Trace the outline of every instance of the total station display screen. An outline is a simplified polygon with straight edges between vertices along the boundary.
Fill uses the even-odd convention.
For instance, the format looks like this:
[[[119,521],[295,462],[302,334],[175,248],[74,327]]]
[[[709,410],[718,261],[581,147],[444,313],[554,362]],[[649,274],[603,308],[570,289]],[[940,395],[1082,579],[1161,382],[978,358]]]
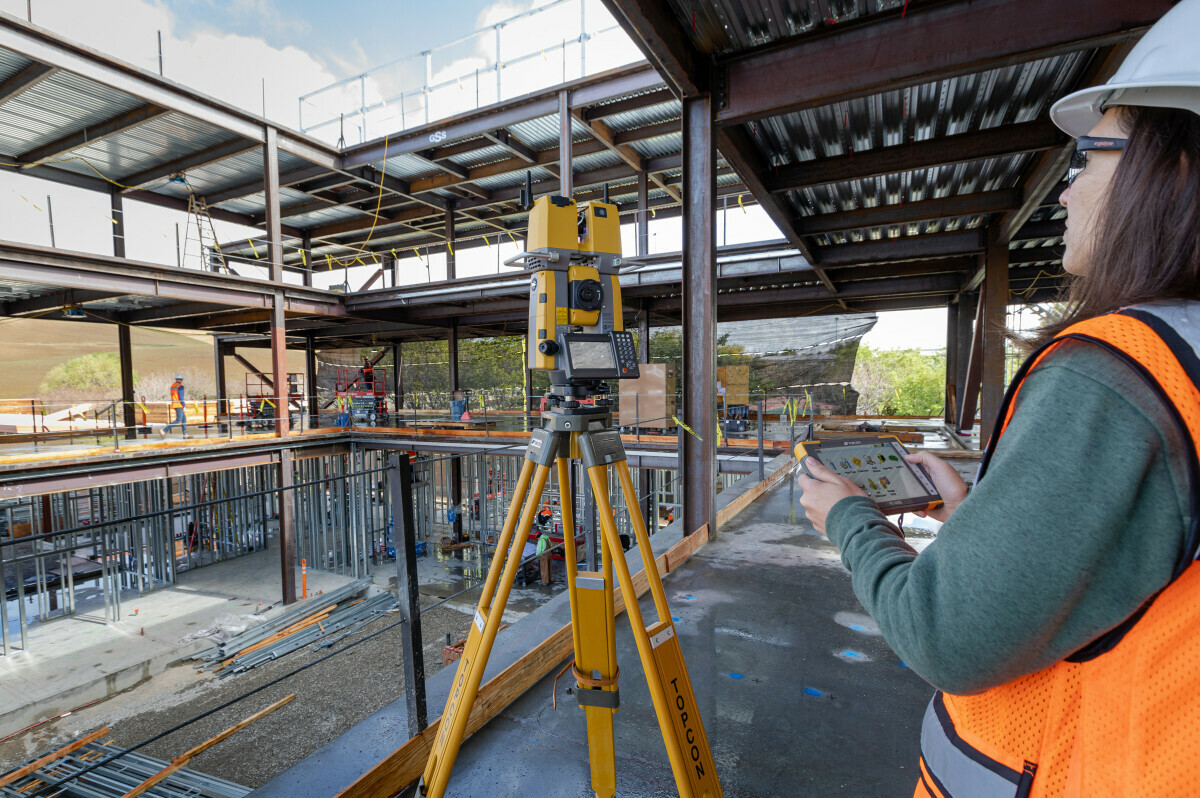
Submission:
[[[607,340],[572,340],[568,339],[567,344],[570,350],[570,359],[572,368],[577,371],[588,370],[606,370],[615,371],[616,365],[611,343]]]
[[[936,496],[937,492],[929,478],[920,470],[903,460],[903,450],[897,445],[888,443],[823,448],[818,457],[828,468],[858,484],[870,497],[882,506],[894,502],[921,497]]]

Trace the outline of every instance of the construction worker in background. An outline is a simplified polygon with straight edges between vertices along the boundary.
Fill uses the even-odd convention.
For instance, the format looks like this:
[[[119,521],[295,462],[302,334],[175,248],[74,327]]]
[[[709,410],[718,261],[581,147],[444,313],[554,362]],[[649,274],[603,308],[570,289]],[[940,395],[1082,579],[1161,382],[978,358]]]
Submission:
[[[165,436],[170,429],[176,426],[181,427],[184,438],[191,438],[187,433],[187,426],[184,403],[185,392],[183,382],[184,378],[182,374],[177,374],[173,383],[170,387],[170,402],[169,409],[174,411],[174,420],[160,430],[160,435]]]
[[[1053,104],[1050,119],[1078,142],[1060,202],[1068,211],[1063,262],[1068,278],[1062,316],[1040,330],[999,411],[971,493],[952,466],[925,451],[908,458],[926,468],[946,503],[930,514],[944,524],[919,555],[855,483],[807,458],[810,475],[798,478],[808,519],[840,549],[855,591],[900,659],[937,688],[922,724],[917,796],[991,797],[1179,796],[1200,794],[1195,758],[1200,752],[1200,468],[1200,67],[1194,38],[1200,29],[1200,0],[1182,0],[1135,45],[1108,84],[1075,92]]]
[[[550,551],[551,545],[551,540],[548,532],[543,530],[539,534],[536,545],[536,552],[539,558],[540,568],[540,580],[542,585],[548,585],[551,583],[552,571],[552,555]]]
[[[338,413],[337,422],[337,426],[344,427],[350,425],[350,398],[346,396],[336,396],[335,402]]]

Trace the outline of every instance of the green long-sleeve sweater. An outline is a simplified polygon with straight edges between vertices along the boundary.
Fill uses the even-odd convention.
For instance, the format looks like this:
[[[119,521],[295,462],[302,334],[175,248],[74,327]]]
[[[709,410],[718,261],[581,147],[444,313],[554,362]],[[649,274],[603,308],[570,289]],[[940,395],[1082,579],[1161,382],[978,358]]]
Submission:
[[[955,694],[978,692],[1044,668],[1068,656],[1120,622],[1166,584],[1184,544],[1189,507],[1185,448],[1162,405],[1127,365],[1092,344],[1064,342],[1028,376],[1018,396],[1016,410],[984,477],[920,556],[899,539],[870,499],[855,496],[838,501],[826,518],[827,535],[840,549],[857,596],[877,622],[886,640],[905,662],[934,686]]]

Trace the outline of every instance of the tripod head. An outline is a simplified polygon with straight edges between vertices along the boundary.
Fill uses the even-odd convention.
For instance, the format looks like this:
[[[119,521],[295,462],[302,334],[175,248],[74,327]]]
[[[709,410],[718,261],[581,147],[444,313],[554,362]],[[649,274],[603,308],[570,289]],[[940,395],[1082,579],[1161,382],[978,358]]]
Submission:
[[[549,372],[551,400],[572,401],[608,391],[603,381],[639,377],[636,351],[631,332],[624,330],[618,268],[622,264],[618,208],[609,202],[590,202],[579,205],[569,197],[550,195],[537,198],[530,213],[526,251],[506,260],[505,264],[521,263],[531,272],[527,367]]]

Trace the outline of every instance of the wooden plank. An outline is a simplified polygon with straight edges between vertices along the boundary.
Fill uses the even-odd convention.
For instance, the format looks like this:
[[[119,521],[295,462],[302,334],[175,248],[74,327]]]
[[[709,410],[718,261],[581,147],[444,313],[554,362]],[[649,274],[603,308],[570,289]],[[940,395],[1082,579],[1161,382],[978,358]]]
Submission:
[[[108,727],[104,727],[38,759],[22,767],[8,773],[0,779],[0,787],[4,787],[17,781],[35,772],[47,764],[53,762],[106,735],[109,731]]]
[[[481,687],[469,717],[464,737],[471,735],[530,688],[573,651],[572,629],[569,623],[556,631],[543,642]],[[337,798],[367,798],[380,795],[394,795],[421,776],[440,725],[440,717],[338,794]],[[656,559],[660,574],[665,574],[677,568],[709,540],[709,529],[705,524],[694,533],[685,537]],[[633,578],[635,592],[640,596],[649,590],[648,578],[643,568]],[[624,611],[624,600],[619,588],[613,593],[617,615]],[[767,481],[778,481],[779,475],[774,473]],[[741,508],[750,503],[748,499]]]
[[[194,757],[287,704],[297,697],[293,692],[282,699],[237,723],[173,759],[169,765],[124,794],[123,798],[135,798],[158,784],[183,767]]]

